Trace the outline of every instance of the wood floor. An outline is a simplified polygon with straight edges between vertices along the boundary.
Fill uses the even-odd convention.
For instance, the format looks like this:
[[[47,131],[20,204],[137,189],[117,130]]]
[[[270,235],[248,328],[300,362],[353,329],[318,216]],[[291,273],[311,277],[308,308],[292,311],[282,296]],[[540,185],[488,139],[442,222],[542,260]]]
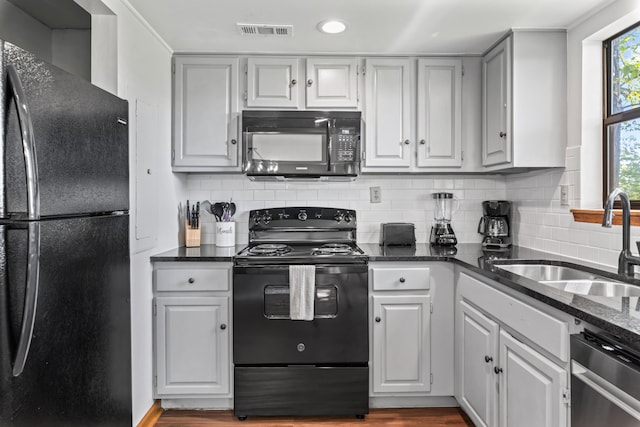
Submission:
[[[155,425],[157,427],[211,427],[235,425],[239,426],[280,427],[300,427],[331,426],[347,427],[351,426],[364,427],[372,426],[379,427],[473,427],[474,425],[459,408],[408,408],[406,409],[371,409],[365,420],[359,420],[354,417],[250,417],[244,421],[240,421],[232,415],[232,411],[199,411],[171,410],[165,411]]]

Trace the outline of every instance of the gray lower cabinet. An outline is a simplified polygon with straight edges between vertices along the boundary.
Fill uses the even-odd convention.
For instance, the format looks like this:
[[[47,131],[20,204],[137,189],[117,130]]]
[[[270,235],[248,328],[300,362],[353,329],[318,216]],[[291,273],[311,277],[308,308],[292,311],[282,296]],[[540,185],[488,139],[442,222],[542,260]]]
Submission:
[[[187,397],[194,398],[231,397],[231,369],[230,346],[231,341],[230,304],[231,263],[186,263],[156,263],[154,270],[155,387],[154,394],[156,398],[168,398]]]
[[[453,289],[451,285],[453,278],[452,267],[443,263],[405,262],[370,262],[369,267],[370,299],[370,362],[371,381],[370,393],[373,398],[381,398],[381,406],[386,406],[385,398],[439,396],[453,396]],[[417,400],[411,403],[420,407],[421,401]]]

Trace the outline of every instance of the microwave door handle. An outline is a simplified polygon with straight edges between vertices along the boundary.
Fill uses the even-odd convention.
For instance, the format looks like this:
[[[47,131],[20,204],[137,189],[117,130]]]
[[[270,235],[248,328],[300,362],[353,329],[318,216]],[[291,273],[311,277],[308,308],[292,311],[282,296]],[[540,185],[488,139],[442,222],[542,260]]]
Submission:
[[[331,162],[332,144],[333,134],[335,126],[335,120],[329,119],[326,121],[327,125],[327,154],[326,152],[327,158],[327,171],[331,171]]]

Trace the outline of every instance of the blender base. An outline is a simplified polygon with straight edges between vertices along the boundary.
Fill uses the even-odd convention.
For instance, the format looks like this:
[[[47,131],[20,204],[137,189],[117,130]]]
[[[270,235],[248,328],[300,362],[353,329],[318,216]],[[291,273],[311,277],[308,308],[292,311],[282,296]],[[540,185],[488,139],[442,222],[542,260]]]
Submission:
[[[430,244],[436,246],[454,246],[457,244],[457,240],[450,224],[436,224],[431,228],[430,240]]]

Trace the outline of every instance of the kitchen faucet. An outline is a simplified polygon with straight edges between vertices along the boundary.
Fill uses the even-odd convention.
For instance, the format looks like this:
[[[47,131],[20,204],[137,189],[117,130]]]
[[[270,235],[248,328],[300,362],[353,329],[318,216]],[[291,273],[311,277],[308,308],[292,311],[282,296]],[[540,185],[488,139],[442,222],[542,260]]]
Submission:
[[[627,194],[619,188],[615,188],[609,195],[605,205],[603,221],[601,226],[608,228],[612,227],[613,212],[612,210],[615,199],[619,197],[621,201],[622,211],[622,224],[623,236],[622,243],[623,247],[619,257],[618,268],[618,274],[624,274],[633,278],[634,272],[634,265],[640,266],[640,256],[633,256],[630,249],[630,202]]]

